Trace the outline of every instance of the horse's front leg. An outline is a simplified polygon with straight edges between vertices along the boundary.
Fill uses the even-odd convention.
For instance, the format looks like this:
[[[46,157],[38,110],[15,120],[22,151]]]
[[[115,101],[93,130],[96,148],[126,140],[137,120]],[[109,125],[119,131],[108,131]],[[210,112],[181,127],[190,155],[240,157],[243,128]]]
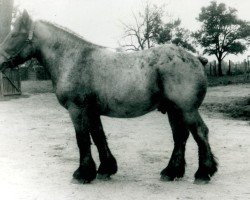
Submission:
[[[78,169],[74,172],[73,177],[82,183],[88,183],[95,179],[96,175],[96,166],[91,154],[91,150],[90,146],[91,144],[89,132],[89,119],[87,113],[87,109],[85,108],[79,107],[73,103],[69,105],[68,110],[75,129],[77,142],[79,148],[80,158],[80,164]]]
[[[90,111],[90,116],[89,114],[90,120],[90,132],[93,140],[98,149],[100,161],[100,165],[98,169],[98,176],[96,176],[100,179],[109,179],[109,177],[117,172],[117,163],[108,146],[107,140],[104,132],[100,117],[100,115],[94,109]]]

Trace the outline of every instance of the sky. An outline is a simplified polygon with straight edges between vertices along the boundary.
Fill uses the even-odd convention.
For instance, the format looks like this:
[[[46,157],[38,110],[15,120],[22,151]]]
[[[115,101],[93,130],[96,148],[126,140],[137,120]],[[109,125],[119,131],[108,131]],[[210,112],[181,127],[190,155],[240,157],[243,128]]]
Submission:
[[[15,0],[15,4],[19,5],[21,10],[26,9],[34,20],[41,19],[47,20],[66,27],[81,35],[88,40],[94,43],[113,48],[118,47],[118,41],[122,38],[123,32],[122,22],[127,23],[132,23],[132,12],[136,13],[142,9],[142,4],[147,0],[52,0]],[[196,19],[200,13],[201,7],[209,5],[210,1],[208,0],[148,0],[149,2],[160,6],[165,5],[165,9],[170,16],[174,19],[179,18],[182,22],[182,26],[192,31],[197,30],[200,26],[199,22]],[[217,0],[218,3],[222,2],[229,6],[237,9],[239,18],[250,21],[250,0]],[[241,60],[246,58],[250,54],[250,50],[243,55],[239,56],[230,56],[229,58],[233,60]]]

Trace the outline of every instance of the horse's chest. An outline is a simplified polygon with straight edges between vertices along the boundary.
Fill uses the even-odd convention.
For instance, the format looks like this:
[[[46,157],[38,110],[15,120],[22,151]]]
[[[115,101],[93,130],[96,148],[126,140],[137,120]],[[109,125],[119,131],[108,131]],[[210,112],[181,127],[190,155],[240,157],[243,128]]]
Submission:
[[[66,76],[68,77],[62,78],[57,82],[56,87],[56,95],[60,104],[67,108],[67,106],[69,103],[73,103],[78,105],[81,106],[84,104],[86,98],[91,92],[88,85],[83,83],[80,78],[76,79],[73,76],[71,80],[70,77]]]

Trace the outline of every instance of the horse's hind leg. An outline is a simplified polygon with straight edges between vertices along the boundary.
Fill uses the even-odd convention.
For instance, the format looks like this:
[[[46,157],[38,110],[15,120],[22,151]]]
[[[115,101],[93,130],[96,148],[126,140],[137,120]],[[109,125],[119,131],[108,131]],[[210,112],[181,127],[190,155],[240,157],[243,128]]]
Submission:
[[[175,179],[176,178],[182,178],[185,172],[185,150],[186,142],[188,138],[189,134],[189,132],[183,120],[183,118],[182,113],[178,110],[171,106],[172,107],[167,110],[169,120],[172,130],[174,142],[174,147],[171,158],[168,165],[161,173],[161,179],[164,180],[171,181]]]
[[[73,177],[79,181],[83,183],[88,183],[92,181],[96,176],[96,167],[93,159],[91,155],[90,143],[89,126],[89,120],[86,109],[78,106],[73,103],[69,105],[68,110],[75,129],[77,142],[79,148],[80,158],[80,164],[78,169],[74,172]]]
[[[214,174],[217,170],[217,162],[216,162],[213,154],[212,154],[210,146],[208,140],[208,129],[201,117],[198,111],[199,110],[197,110],[190,112],[186,112],[184,115],[185,123],[186,123],[194,138],[198,145],[199,155],[199,167],[196,173],[195,174],[195,182],[198,183],[205,183],[209,181],[211,176],[215,175]]]
[[[111,175],[116,173],[117,171],[117,165],[116,160],[109,149],[105,134],[103,129],[101,121],[100,116],[95,113],[96,112],[91,112],[90,121],[90,131],[92,138],[94,142],[97,147],[99,153],[100,165],[98,169],[98,174],[97,178],[102,179],[108,179]]]

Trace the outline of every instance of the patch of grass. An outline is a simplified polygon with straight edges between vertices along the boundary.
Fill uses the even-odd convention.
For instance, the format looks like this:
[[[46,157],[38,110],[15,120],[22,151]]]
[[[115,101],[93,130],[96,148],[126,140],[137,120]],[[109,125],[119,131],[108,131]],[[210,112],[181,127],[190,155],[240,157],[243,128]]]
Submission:
[[[221,77],[209,76],[208,77],[208,86],[214,87],[215,86],[226,85],[235,84],[250,83],[250,73],[246,74],[236,75],[231,76],[225,75]]]
[[[228,117],[244,120],[250,120],[250,99],[249,97],[247,98],[243,98],[238,100],[234,100],[229,102],[223,103],[205,103],[201,106],[205,109],[210,112],[218,112],[222,113]]]

